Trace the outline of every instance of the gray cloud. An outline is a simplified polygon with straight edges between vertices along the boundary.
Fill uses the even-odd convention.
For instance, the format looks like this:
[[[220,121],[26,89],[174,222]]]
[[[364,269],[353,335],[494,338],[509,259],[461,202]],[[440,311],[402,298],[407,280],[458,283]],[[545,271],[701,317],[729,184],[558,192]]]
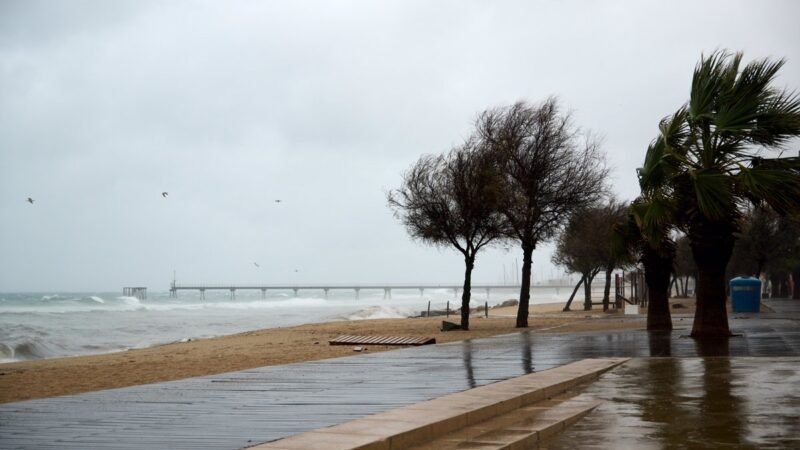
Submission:
[[[800,34],[795,23],[800,7],[792,1],[752,2],[345,2],[2,2],[0,8],[0,290],[114,289],[134,282],[165,289],[173,269],[186,281],[459,281],[460,261],[455,253],[427,248],[411,242],[385,205],[384,191],[399,185],[402,172],[422,153],[442,152],[465,137],[476,114],[487,107],[557,94],[574,112],[576,122],[603,135],[619,197],[636,196],[635,171],[660,119],[687,99],[691,71],[701,52],[719,48],[744,49],[746,58],[771,56],[788,58],[781,80],[794,88],[800,76]],[[516,254],[493,250],[479,257],[475,277],[480,281],[497,281]],[[534,274],[539,277],[554,275],[547,248],[535,255]],[[23,201],[30,195],[38,201],[32,206]]]

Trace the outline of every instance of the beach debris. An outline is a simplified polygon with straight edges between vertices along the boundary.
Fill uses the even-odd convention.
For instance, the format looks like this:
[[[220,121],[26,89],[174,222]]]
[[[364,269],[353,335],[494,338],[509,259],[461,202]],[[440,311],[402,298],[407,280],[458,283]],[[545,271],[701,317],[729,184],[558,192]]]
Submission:
[[[461,328],[460,324],[458,324],[451,322],[446,321],[442,321],[441,331],[445,332],[447,331],[456,330],[460,330]]]
[[[357,352],[361,352],[365,349],[363,347],[357,346],[358,347],[353,347],[353,351]]]
[[[429,337],[407,336],[370,336],[348,335],[341,335],[329,341],[329,345],[363,345],[367,344],[372,345],[422,345],[435,344],[435,338]]]

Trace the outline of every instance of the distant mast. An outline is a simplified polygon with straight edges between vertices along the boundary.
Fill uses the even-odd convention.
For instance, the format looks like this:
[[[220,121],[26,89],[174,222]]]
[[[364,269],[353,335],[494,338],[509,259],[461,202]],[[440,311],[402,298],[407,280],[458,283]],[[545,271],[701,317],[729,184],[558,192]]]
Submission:
[[[173,279],[171,283],[170,292],[170,297],[175,298],[177,298],[177,291],[175,287],[176,285],[176,271],[174,268],[173,273]]]

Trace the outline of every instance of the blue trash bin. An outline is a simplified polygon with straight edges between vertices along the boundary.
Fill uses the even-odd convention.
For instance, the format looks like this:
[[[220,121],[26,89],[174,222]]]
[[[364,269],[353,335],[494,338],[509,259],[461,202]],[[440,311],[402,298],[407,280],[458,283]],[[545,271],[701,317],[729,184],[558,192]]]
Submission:
[[[730,284],[732,311],[736,313],[745,312],[760,312],[761,280],[751,277],[738,277],[730,280]]]

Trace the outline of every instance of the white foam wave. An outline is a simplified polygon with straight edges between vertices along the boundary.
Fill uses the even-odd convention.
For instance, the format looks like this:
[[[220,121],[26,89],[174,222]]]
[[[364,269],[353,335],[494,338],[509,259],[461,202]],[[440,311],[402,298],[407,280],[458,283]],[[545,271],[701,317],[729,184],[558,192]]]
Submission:
[[[96,302],[101,304],[105,304],[105,300],[100,297],[96,296],[91,296],[90,299]]]
[[[408,307],[384,306],[373,306],[340,316],[346,320],[386,319],[392,319],[413,317],[418,314],[418,311]]]
[[[124,305],[135,308],[138,308],[143,306],[141,302],[138,298],[129,296],[121,296],[116,298],[121,301]]]

